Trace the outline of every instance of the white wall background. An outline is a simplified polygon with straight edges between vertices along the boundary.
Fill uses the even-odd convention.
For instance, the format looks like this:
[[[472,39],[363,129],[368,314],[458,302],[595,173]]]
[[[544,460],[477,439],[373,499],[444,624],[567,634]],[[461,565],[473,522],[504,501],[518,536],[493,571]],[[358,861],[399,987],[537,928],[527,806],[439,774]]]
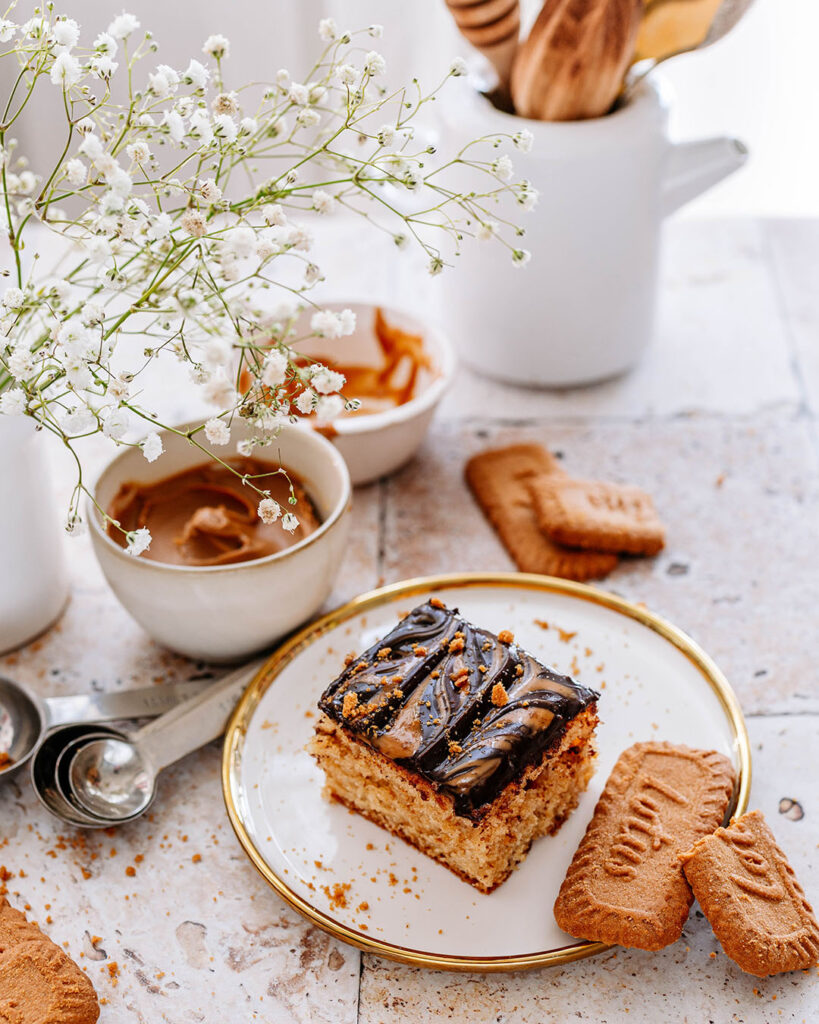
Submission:
[[[679,138],[728,132],[743,138],[753,155],[746,168],[687,208],[687,215],[759,214],[764,215],[819,215],[819,62],[816,57],[816,40],[819,36],[819,0],[759,0],[731,36],[709,50],[670,61],[664,72],[678,92],[672,127]],[[198,52],[207,34],[222,31],[232,40],[232,66],[237,79],[270,78],[278,66],[286,65],[296,77],[318,45],[314,27],[320,15],[333,15],[343,26],[360,27],[376,21],[385,25],[385,37],[378,45],[388,58],[390,81],[397,85],[415,75],[431,80],[447,67],[453,55],[467,48],[454,29],[443,0],[146,0],[125,0],[125,7],[135,13],[161,44],[159,60],[180,66]],[[65,0],[57,6],[78,20],[89,35],[104,27],[122,5],[104,0]],[[21,141],[34,158],[57,126],[45,112],[22,132]],[[22,18],[36,5],[32,0],[21,0],[15,16]],[[533,0],[523,0],[532,13]]]

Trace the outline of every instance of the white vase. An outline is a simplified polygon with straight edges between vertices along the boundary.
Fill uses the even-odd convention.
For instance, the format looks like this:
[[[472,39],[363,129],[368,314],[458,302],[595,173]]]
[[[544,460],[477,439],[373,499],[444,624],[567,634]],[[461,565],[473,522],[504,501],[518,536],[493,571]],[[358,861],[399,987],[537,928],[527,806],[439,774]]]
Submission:
[[[501,113],[466,81],[441,112],[450,149],[457,149],[472,139],[497,133],[510,136],[526,127],[535,138],[530,153],[513,152],[514,180],[529,179],[540,195],[536,209],[529,213],[508,206],[503,213],[526,230],[518,244],[532,253],[529,265],[518,269],[499,245],[469,241],[451,273],[442,278],[442,318],[464,361],[485,374],[522,385],[564,387],[591,383],[620,374],[633,366],[651,340],[655,320],[661,228],[664,217],[741,166],[747,157],[744,145],[728,137],[673,144],[667,134],[670,98],[668,88],[656,79],[644,83],[630,103],[604,118],[575,122],[538,122]],[[483,192],[486,178],[472,182]]]
[[[31,640],[53,623],[63,609],[68,596],[68,581],[63,548],[63,539],[44,446],[44,437],[35,430],[33,421],[29,417],[0,415],[0,654]]]

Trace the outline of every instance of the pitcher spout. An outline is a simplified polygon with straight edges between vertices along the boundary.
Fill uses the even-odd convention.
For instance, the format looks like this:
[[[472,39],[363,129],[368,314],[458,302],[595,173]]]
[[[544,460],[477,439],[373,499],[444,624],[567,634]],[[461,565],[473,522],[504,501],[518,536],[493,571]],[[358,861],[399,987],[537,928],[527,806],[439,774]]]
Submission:
[[[672,148],[663,185],[663,213],[667,216],[743,166],[748,158],[748,149],[742,141],[734,137],[722,136],[714,138],[692,141],[676,144]]]

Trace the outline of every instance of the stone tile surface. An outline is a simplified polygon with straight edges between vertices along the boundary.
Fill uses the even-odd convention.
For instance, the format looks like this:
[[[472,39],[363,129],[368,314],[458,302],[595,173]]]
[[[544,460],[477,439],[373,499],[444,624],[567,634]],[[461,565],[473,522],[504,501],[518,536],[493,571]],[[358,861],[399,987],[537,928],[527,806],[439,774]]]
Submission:
[[[683,1024],[812,1024],[819,1004],[819,973],[815,970],[761,980],[744,974],[723,953],[709,925],[695,905],[680,941],[658,953],[618,950],[562,967],[505,975],[459,975],[428,972],[365,956],[361,984],[360,1024],[403,1024],[408,1021],[430,1020],[466,1024],[493,1022],[500,1024],[562,1024],[579,1020],[591,1024],[655,1024],[667,1021]],[[819,903],[819,818],[816,814],[814,788],[809,781],[819,770],[819,760],[814,743],[816,718],[751,718],[749,722],[755,765],[750,807],[762,809],[814,904]],[[777,812],[782,796],[800,800],[806,815],[801,821],[792,821]],[[533,893],[532,913],[541,912]]]

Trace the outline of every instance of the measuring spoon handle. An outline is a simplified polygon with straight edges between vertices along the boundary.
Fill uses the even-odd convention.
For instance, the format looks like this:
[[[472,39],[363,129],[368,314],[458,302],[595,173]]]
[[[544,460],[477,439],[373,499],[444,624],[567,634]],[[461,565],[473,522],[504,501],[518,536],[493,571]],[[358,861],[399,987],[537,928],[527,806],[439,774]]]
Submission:
[[[210,685],[210,681],[198,680],[153,686],[108,693],[91,693],[44,699],[46,728],[70,724],[156,716],[169,711],[179,704],[196,696]]]
[[[265,661],[257,660],[225,676],[213,684],[204,692],[178,706],[133,734],[133,741],[150,760],[157,772],[219,737],[225,729],[228,719],[244,690]]]

